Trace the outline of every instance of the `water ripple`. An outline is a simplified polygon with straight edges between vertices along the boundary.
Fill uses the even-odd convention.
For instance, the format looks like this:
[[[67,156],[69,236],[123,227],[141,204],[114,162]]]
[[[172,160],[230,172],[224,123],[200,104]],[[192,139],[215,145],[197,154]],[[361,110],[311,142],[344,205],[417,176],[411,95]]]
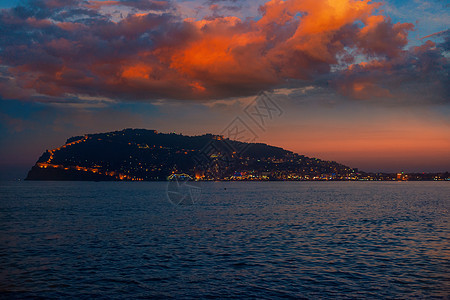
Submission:
[[[2,182],[0,188],[0,298],[154,298],[177,299],[218,298],[299,299],[354,298],[445,298],[450,296],[449,279],[450,262],[449,223],[448,216],[450,187],[448,183],[400,183],[379,182],[375,183],[329,182],[206,183],[201,185],[203,195],[194,206],[174,207],[166,198],[164,183]]]

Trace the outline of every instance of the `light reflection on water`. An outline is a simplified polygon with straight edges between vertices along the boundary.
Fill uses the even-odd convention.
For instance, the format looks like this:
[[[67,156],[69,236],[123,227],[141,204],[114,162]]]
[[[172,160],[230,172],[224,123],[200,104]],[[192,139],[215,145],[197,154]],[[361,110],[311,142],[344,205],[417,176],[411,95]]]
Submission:
[[[191,298],[201,297],[305,298],[374,298],[445,297],[450,295],[449,284],[450,252],[448,216],[450,188],[449,182],[267,182],[201,183],[202,195],[193,206],[174,206],[166,198],[166,183],[86,182],[1,182],[0,190],[0,296],[11,297],[41,296],[46,298],[77,297],[129,298],[134,297]]]

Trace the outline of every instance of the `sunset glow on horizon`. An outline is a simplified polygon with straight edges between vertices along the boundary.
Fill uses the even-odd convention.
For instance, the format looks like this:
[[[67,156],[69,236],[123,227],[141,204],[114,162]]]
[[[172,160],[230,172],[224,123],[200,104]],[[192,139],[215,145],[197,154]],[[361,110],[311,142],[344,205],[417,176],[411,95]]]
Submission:
[[[257,141],[284,148],[308,156],[337,161],[352,167],[370,171],[402,171],[429,172],[450,170],[450,150],[449,7],[441,1],[436,1],[302,0],[243,1],[239,0],[140,1],[30,0],[0,6],[0,26],[2,30],[0,41],[0,166],[21,165],[31,166],[45,149],[60,147],[70,136],[132,128],[143,128],[194,135],[209,133],[219,134],[235,117],[239,116],[260,91],[269,91],[283,110],[283,115],[258,133]]]

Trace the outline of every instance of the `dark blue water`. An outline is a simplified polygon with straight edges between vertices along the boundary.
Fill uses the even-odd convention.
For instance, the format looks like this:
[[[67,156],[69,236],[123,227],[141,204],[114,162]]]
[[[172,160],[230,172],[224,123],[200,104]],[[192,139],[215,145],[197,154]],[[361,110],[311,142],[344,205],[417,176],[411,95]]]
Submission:
[[[0,192],[0,294],[2,298],[42,297],[47,298],[213,298],[331,298],[408,298],[449,297],[450,250],[449,231],[450,182],[266,182],[204,183],[200,185],[201,195],[194,205],[175,206],[167,200],[166,183],[99,182],[2,182]]]

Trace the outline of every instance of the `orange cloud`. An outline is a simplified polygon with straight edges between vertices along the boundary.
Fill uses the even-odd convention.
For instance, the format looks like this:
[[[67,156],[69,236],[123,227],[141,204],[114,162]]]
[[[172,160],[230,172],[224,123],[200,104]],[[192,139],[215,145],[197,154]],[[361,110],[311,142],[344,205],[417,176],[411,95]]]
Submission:
[[[151,66],[146,65],[142,64],[137,64],[139,65],[128,66],[130,67],[125,67],[123,73],[122,71],[122,76],[123,78],[132,79],[150,79],[149,74],[150,74],[152,70]]]
[[[183,44],[177,44],[165,51],[162,59],[170,64],[170,67],[182,74],[200,82],[214,93],[226,93],[231,87],[243,92],[247,89],[255,90],[282,83],[286,79],[311,79],[315,74],[329,72],[331,64],[337,63],[337,56],[347,45],[338,39],[339,35],[358,20],[369,23],[368,18],[379,5],[364,1],[343,0],[339,1],[304,1],[292,0],[282,1],[272,0],[261,7],[262,17],[259,21],[243,21],[236,17],[222,17],[200,21],[185,20],[192,26],[194,38]]]
[[[129,16],[118,21],[110,21],[98,11],[101,6],[119,5],[118,1],[88,1],[84,6],[83,16],[92,15],[89,21],[75,22],[72,14],[60,22],[33,17],[22,20],[27,41],[21,40],[7,48],[0,57],[8,67],[19,67],[34,78],[15,73],[22,86],[29,86],[40,93],[63,97],[66,93],[137,99],[173,98],[182,99],[212,99],[253,94],[260,90],[274,88],[293,80],[313,80],[317,75],[328,74],[336,64],[352,62],[354,53],[365,55],[369,57],[392,58],[401,54],[407,42],[407,32],[412,29],[412,24],[392,24],[388,18],[375,14],[379,4],[366,0],[271,0],[260,8],[261,18],[257,20],[215,16],[200,20],[186,19],[182,20],[177,15],[146,12]],[[120,5],[158,7],[167,7],[168,1],[142,1],[121,1]],[[356,84],[351,95],[374,93],[374,87],[367,80]],[[26,48],[30,33],[38,42],[24,53],[17,50]],[[0,19],[21,24],[20,16]],[[46,82],[51,87],[51,93],[42,85]],[[388,95],[386,91],[375,95]]]

